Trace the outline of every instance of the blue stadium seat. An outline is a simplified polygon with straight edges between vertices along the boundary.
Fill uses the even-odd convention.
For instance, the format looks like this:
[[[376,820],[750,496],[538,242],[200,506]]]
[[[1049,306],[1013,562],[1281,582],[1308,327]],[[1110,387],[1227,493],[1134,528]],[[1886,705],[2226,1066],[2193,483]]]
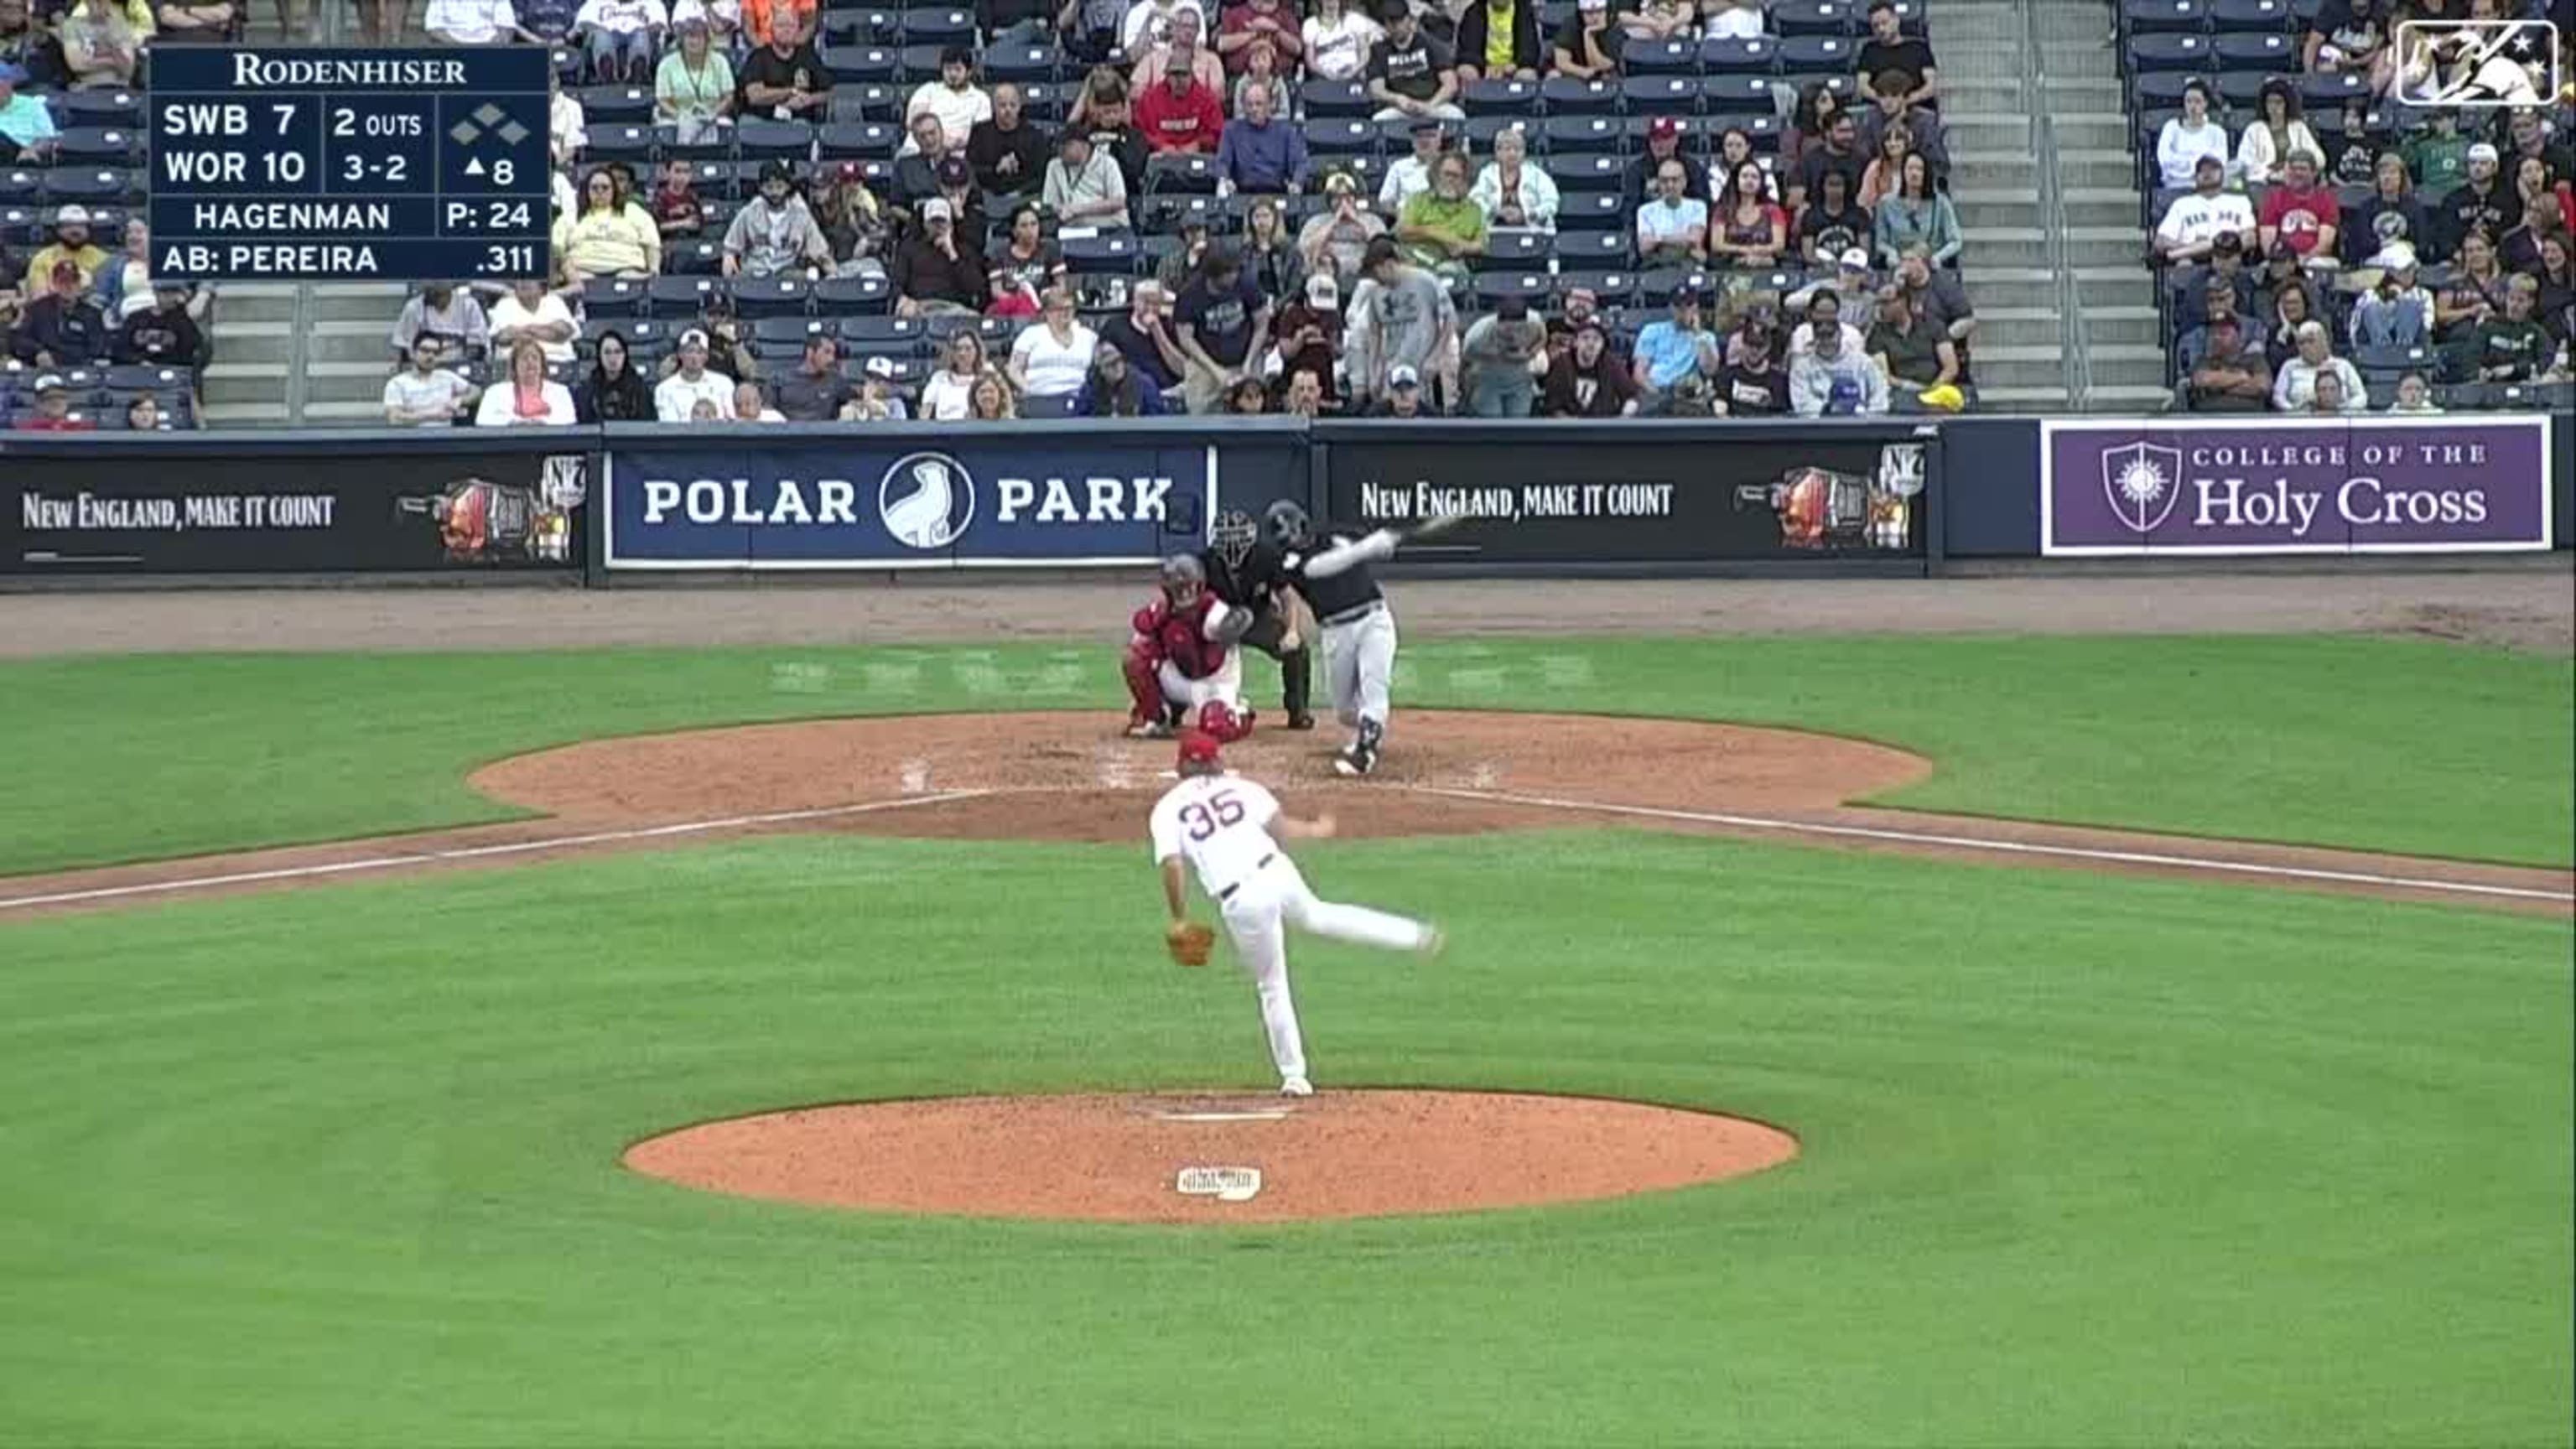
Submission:
[[[1802,77],[1853,73],[1857,62],[1858,44],[1849,37],[1838,35],[1783,36],[1779,44],[1780,71],[1793,82]]]
[[[587,88],[577,93],[576,100],[582,105],[586,127],[593,130],[605,123],[650,124],[654,96],[649,88],[637,86],[605,85]]]
[[[1545,121],[1541,129],[1550,157],[1619,152],[1624,147],[1625,127],[1620,117],[1610,114],[1555,117]]]
[[[2292,6],[2285,0],[2208,0],[2208,14],[2212,27],[2219,32],[2286,31],[2294,24]]]
[[[1765,111],[1754,113],[1720,113],[1713,109],[1703,122],[1705,134],[1711,138],[1711,154],[1714,155],[1714,140],[1730,129],[1743,130],[1752,143],[1756,154],[1777,153],[1781,143],[1782,118],[1775,112]]]
[[[825,45],[818,50],[819,57],[838,83],[871,84],[890,84],[901,79],[902,62],[897,50],[877,43],[851,45]]]
[[[1053,81],[1062,71],[1065,61],[1061,53],[1050,45],[1016,44],[990,48],[982,53],[984,75],[988,84],[1002,82],[1025,83]]]
[[[819,156],[829,159],[893,159],[903,140],[900,126],[881,122],[830,122],[819,128],[817,135]]]
[[[746,319],[766,319],[804,316],[810,309],[811,283],[797,275],[778,275],[758,278],[740,277],[733,280],[731,291],[739,314]]]
[[[1766,37],[1750,39],[1715,38],[1701,42],[1699,56],[1701,67],[1706,74],[1774,74],[1777,70],[1778,42]]]
[[[604,125],[595,123],[588,125],[589,142],[583,158],[594,165],[615,161],[625,161],[631,164],[650,163],[654,150],[654,133],[649,125],[637,123],[613,123]]]
[[[0,171],[0,204],[23,203],[33,202],[40,192],[42,183],[40,174],[32,170],[13,168]]]
[[[2304,74],[2300,79],[2300,93],[2304,106],[2311,112],[2340,109],[2346,101],[2357,98],[2370,102],[2375,94],[2367,76],[2350,72]]]
[[[730,160],[734,153],[733,129],[720,129],[691,140],[682,141],[676,126],[658,125],[653,128],[653,146],[660,159],[680,158],[695,161]]]
[[[826,9],[819,14],[817,48],[890,43],[894,37],[894,12],[863,9]]]
[[[94,206],[122,202],[137,179],[122,170],[99,167],[65,166],[42,172],[39,189],[42,199],[55,206],[72,203]],[[103,235],[107,234],[104,227],[94,227]]]
[[[2132,35],[2169,32],[2200,33],[2208,28],[2208,0],[2123,0],[2121,7],[2121,22]]]
[[[856,83],[844,82],[835,86],[827,112],[829,121],[874,121],[900,124],[906,99],[905,93],[890,81]]]
[[[2214,37],[2210,42],[2219,70],[2233,72],[2260,71],[2290,72],[2298,69],[2302,48],[2298,39],[2287,34],[2230,32]]]
[[[1216,230],[1222,218],[1222,208],[1213,194],[1209,193],[1169,193],[1147,196],[1144,208],[1145,229],[1152,234],[1174,237],[1191,221],[1201,222]]]
[[[646,305],[648,292],[645,284],[633,279],[603,279],[587,280],[582,287],[581,309],[585,317],[596,319],[628,318],[639,315]]]
[[[1518,131],[1532,156],[1542,157],[1547,153],[1546,135],[1541,123],[1534,118],[1515,115],[1481,115],[1470,117],[1465,127],[1465,137],[1471,156],[1489,153],[1495,139],[1506,132]]]
[[[1745,74],[1709,75],[1702,83],[1702,95],[1706,108],[1712,112],[1778,112],[1785,83],[1773,77]],[[1794,95],[1794,88],[1789,88],[1787,94]]]
[[[976,26],[973,10],[938,7],[915,8],[905,7],[898,14],[898,36],[907,48],[920,45],[960,45],[973,48]],[[936,75],[937,64],[935,57],[927,74]]]
[[[1553,253],[1561,268],[1575,270],[1624,268],[1634,260],[1633,218],[1623,206],[1618,213],[1630,225],[1596,230],[1561,231],[1555,239]]]
[[[1367,117],[1376,109],[1359,82],[1311,79],[1299,89],[1299,99],[1305,114],[1311,119]]]
[[[2259,113],[2258,102],[2263,87],[2277,78],[2274,73],[2255,71],[2219,73],[2214,78],[2219,97],[2225,108],[2249,116]]]
[[[663,276],[650,279],[647,285],[651,315],[658,319],[683,322],[698,315],[703,310],[708,297],[724,293],[724,283],[719,279],[697,276]]]
[[[1523,272],[1542,271],[1551,252],[1551,239],[1547,234],[1523,229],[1496,229],[1489,232],[1486,251],[1474,259],[1474,269],[1478,271],[1502,271]]]
[[[1851,0],[1781,0],[1772,10],[1773,27],[1782,37],[1818,35],[1851,35],[1859,29],[1865,7]]]
[[[1631,75],[1621,85],[1625,111],[1638,116],[1688,115],[1700,109],[1701,79],[1690,75]]]
[[[762,316],[752,321],[751,342],[754,355],[764,361],[791,358],[801,353],[810,337],[835,335],[836,325],[832,320],[788,315]]]
[[[109,366],[102,375],[102,385],[109,390],[130,393],[159,393],[188,387],[192,378],[185,369],[156,366],[148,363]]]
[[[92,126],[137,129],[143,125],[143,98],[132,90],[102,90],[69,91],[58,98],[64,125],[69,126]]]
[[[850,320],[891,310],[894,299],[890,283],[882,276],[830,277],[817,283],[813,292],[817,313],[841,317],[846,325]]]
[[[899,49],[898,54],[901,73],[898,78],[908,84],[915,85],[938,79],[942,55],[947,47],[942,43],[912,43],[903,44]]]
[[[1666,268],[1640,273],[1637,294],[1638,306],[1655,309],[1668,308],[1673,295],[1686,286],[1705,295],[1712,289],[1713,281],[1708,271],[1694,269]]]
[[[839,336],[845,345],[854,348],[865,347],[883,352],[889,350],[905,355],[916,355],[928,336],[920,319],[879,314],[841,313],[837,322]]]
[[[1687,37],[1676,37],[1665,40],[1631,40],[1622,51],[1621,59],[1624,72],[1629,77],[1668,75],[1696,76],[1700,70],[1697,42]]]
[[[1549,171],[1562,192],[1624,192],[1629,164],[1626,157],[1614,151],[1571,155],[1560,150],[1551,154]]]
[[[1540,82],[1516,79],[1483,79],[1468,84],[1461,97],[1461,104],[1471,117],[1489,115],[1533,117],[1541,113],[1543,107]]]
[[[1541,82],[1542,99],[1550,115],[1559,116],[1616,112],[1620,106],[1621,92],[1615,80],[1552,76]]]
[[[1142,253],[1138,238],[1130,231],[1102,232],[1088,237],[1063,237],[1058,243],[1068,269],[1110,275],[1133,273],[1141,263]]]
[[[2133,106],[2177,110],[2182,104],[2185,92],[2193,83],[2208,87],[2211,78],[2201,73],[2181,71],[2140,72],[2133,80],[2131,87]]]
[[[806,159],[814,153],[817,138],[816,127],[801,121],[782,121],[748,116],[734,128],[737,153],[743,160]]]
[[[1473,294],[1484,309],[1516,296],[1536,307],[1542,307],[1551,290],[1551,279],[1543,272],[1483,272],[1473,278]]]
[[[2163,70],[2206,70],[2211,68],[2214,56],[2210,37],[2198,34],[2147,34],[2132,36],[2127,44],[2130,67],[2140,72]]]
[[[1149,195],[1170,194],[1212,194],[1216,189],[1217,175],[1213,156],[1199,154],[1166,152],[1148,157],[1145,175],[1145,189]]]
[[[1356,154],[1374,154],[1381,149],[1381,138],[1375,125],[1364,118],[1346,116],[1310,119],[1302,129],[1310,154],[1316,157],[1338,157]]]

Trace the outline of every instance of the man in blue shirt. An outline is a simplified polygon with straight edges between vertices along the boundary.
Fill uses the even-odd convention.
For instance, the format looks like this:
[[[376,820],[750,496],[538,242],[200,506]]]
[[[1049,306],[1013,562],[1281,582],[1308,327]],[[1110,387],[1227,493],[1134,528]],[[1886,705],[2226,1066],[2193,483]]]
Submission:
[[[26,160],[43,160],[49,155],[58,134],[49,111],[40,98],[18,93],[17,88],[27,80],[26,70],[0,61],[0,144],[11,147]]]
[[[1717,338],[1703,323],[1701,296],[1687,285],[1673,294],[1671,317],[1647,324],[1639,333],[1634,350],[1634,376],[1642,396],[1643,411],[1649,414],[1669,412],[1675,391],[1696,380],[1712,379],[1718,370]]]
[[[1294,123],[1274,120],[1277,107],[1275,82],[1254,79],[1243,88],[1243,114],[1223,128],[1216,166],[1222,194],[1274,195],[1299,193],[1307,178],[1309,160],[1302,130]]]

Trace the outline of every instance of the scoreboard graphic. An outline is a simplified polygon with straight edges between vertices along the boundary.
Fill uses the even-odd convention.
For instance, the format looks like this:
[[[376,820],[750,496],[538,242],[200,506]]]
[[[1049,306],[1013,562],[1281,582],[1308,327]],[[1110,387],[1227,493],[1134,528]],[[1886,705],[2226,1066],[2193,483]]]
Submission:
[[[547,276],[551,222],[548,142],[551,54],[533,46],[477,49],[353,50],[176,47],[154,51],[147,111],[151,142],[149,213],[155,275],[186,281],[309,280],[509,280]]]

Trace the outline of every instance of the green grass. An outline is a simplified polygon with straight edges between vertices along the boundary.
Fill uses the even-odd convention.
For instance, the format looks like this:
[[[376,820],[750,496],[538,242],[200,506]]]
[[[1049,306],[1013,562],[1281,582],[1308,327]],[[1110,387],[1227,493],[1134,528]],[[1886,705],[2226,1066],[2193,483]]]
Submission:
[[[2576,664],[2526,655],[2369,638],[1918,638],[1430,641],[1404,649],[1400,703],[1703,717],[1803,727],[1879,739],[1931,756],[1938,773],[1884,803],[1953,811],[2544,864],[2576,859]],[[594,736],[819,715],[1014,708],[1086,708],[1113,720],[1123,699],[1109,650],[1029,646],[1001,649],[601,651],[480,655],[141,656],[0,664],[0,795],[13,803],[12,829],[0,833],[0,874],[481,822],[510,815],[462,783],[479,763]]]
[[[797,1102],[916,1093],[1267,1082],[1252,993],[1234,970],[1179,974],[1162,962],[1136,850],[812,838],[0,925],[0,1443],[318,1445],[991,1444],[2544,1445],[2570,1441],[2576,1007],[2564,921],[1610,832],[1340,845],[1308,856],[1324,890],[1449,918],[1456,947],[1437,965],[1301,943],[1297,981],[1319,1080],[1554,1089],[1730,1108],[1801,1133],[1800,1161],[1737,1184],[1558,1210],[1241,1231],[979,1223],[809,1211],[687,1192],[621,1172],[625,1142],[683,1122]],[[454,662],[369,663],[434,701]],[[530,705],[499,736],[569,726],[585,705]]]

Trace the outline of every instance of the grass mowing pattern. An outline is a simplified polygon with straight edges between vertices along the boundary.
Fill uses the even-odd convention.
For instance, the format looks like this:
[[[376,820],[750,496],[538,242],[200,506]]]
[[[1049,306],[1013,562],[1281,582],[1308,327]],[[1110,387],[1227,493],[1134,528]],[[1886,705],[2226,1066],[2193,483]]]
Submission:
[[[812,1443],[1765,1444],[2564,1444],[2570,1415],[2575,1015],[2566,924],[2490,914],[1611,832],[1337,845],[1306,857],[1324,891],[1449,917],[1457,946],[1439,965],[1301,943],[1297,979],[1319,1080],[1593,1092],[1737,1110],[1798,1130],[1802,1160],[1737,1184],[1551,1211],[1231,1232],[934,1221],[802,1210],[696,1194],[622,1173],[620,1144],[685,1121],[801,1102],[916,1093],[1267,1082],[1256,1012],[1239,972],[1178,973],[1161,961],[1143,851],[824,837],[0,925],[0,1283],[0,1440],[401,1445]]]
[[[2576,823],[2576,663],[2511,653],[2367,638],[1926,638],[1430,641],[1403,649],[1398,697],[1404,704],[1669,715],[1791,726],[1873,738],[1931,756],[1939,773],[1881,803],[2026,818],[2538,864],[2568,864]],[[463,784],[479,763],[590,737],[819,715],[1083,707],[1113,726],[1124,700],[1111,650],[1026,646],[998,649],[592,651],[479,655],[140,656],[0,664],[0,752],[14,828],[0,833],[0,874],[475,823],[512,814]],[[1266,698],[1270,665],[1252,669]]]

